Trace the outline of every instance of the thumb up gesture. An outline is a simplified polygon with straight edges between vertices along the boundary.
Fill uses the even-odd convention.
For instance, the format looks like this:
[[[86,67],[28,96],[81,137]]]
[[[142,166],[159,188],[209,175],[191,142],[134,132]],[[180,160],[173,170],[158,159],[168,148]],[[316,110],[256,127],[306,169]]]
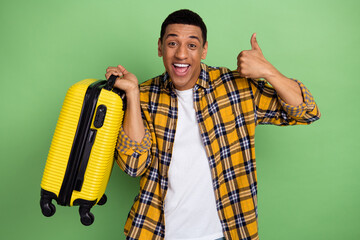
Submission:
[[[263,55],[262,51],[256,39],[256,33],[254,33],[251,38],[250,43],[251,41],[251,50],[247,50],[241,51],[237,58],[237,70],[240,74],[241,77],[250,78],[267,78],[278,71],[267,61]]]

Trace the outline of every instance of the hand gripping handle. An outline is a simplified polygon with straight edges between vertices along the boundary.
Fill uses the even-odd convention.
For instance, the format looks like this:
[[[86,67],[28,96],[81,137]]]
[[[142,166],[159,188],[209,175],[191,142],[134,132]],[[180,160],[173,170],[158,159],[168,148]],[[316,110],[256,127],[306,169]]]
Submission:
[[[113,88],[117,78],[117,76],[111,75],[108,80],[104,88],[105,89],[111,91]]]
[[[106,83],[106,86],[105,84],[104,89],[111,91],[111,90],[119,95],[123,101],[123,110],[127,109],[126,108],[126,100],[125,91],[115,88],[114,87],[115,81],[116,83],[117,76],[111,75]]]

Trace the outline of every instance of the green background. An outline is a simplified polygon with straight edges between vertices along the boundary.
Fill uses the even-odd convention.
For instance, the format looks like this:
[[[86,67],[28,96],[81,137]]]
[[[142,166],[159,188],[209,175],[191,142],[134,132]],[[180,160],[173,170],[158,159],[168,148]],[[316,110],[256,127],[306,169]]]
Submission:
[[[74,83],[85,78],[103,78],[106,67],[122,64],[142,81],[162,73],[164,69],[161,59],[157,57],[157,44],[161,23],[170,12],[183,8],[188,8],[197,12],[202,16],[208,28],[209,51],[205,63],[215,66],[225,66],[235,70],[237,54],[242,50],[250,49],[250,36],[254,32],[266,58],[284,74],[302,81],[312,91],[323,117],[310,126],[284,127],[258,126],[256,136],[256,147],[258,176],[259,228],[260,240],[308,239],[360,239],[359,174],[360,167],[359,158],[359,86],[360,1],[356,0],[333,1],[329,0],[295,0],[181,1],[136,1],[125,0],[81,1],[75,0],[49,1],[1,0],[0,5],[0,52],[1,156],[0,179],[1,193],[0,216],[0,239],[124,239],[123,228],[129,210],[138,189],[138,179],[127,176],[116,166],[113,171],[107,190],[108,204],[94,208],[95,222],[91,227],[85,227],[80,224],[77,208],[57,207],[57,213],[49,219],[42,216],[39,205],[41,178],[52,136],[66,91]]]

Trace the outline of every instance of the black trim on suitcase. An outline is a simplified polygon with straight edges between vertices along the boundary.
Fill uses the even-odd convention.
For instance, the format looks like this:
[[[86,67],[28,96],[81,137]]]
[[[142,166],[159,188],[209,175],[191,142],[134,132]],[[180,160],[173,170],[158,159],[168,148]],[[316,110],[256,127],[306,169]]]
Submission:
[[[67,167],[57,201],[61,205],[65,206],[70,204],[72,193],[76,185],[76,191],[81,191],[82,181],[84,177],[80,175],[80,167],[86,169],[87,164],[91,150],[92,145],[94,141],[87,141],[90,139],[94,140],[94,138],[89,137],[89,131],[92,135],[93,133],[90,129],[92,120],[100,93],[103,86],[105,85],[106,81],[96,81],[89,86],[86,92],[78,124],[77,130],[75,134],[74,140],[69,159]],[[81,171],[81,174],[85,174],[85,171]],[[88,151],[83,151],[86,149]]]
[[[91,151],[96,136],[97,130],[93,129],[90,129],[87,139],[82,157],[81,163],[79,169],[75,183],[74,190],[79,191],[81,191],[82,185],[83,185],[84,177]]]

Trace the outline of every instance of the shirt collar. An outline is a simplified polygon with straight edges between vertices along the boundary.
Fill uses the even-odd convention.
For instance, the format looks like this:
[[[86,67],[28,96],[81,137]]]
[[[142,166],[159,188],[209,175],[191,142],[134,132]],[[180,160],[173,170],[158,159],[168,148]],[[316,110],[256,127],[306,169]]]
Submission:
[[[201,65],[201,69],[199,77],[195,85],[199,85],[198,86],[206,89],[210,88],[210,79],[208,71],[208,66],[205,64],[201,62],[200,65]],[[170,77],[168,73],[166,72],[165,72],[162,77],[163,87],[167,89],[172,89],[173,87],[173,85]]]

